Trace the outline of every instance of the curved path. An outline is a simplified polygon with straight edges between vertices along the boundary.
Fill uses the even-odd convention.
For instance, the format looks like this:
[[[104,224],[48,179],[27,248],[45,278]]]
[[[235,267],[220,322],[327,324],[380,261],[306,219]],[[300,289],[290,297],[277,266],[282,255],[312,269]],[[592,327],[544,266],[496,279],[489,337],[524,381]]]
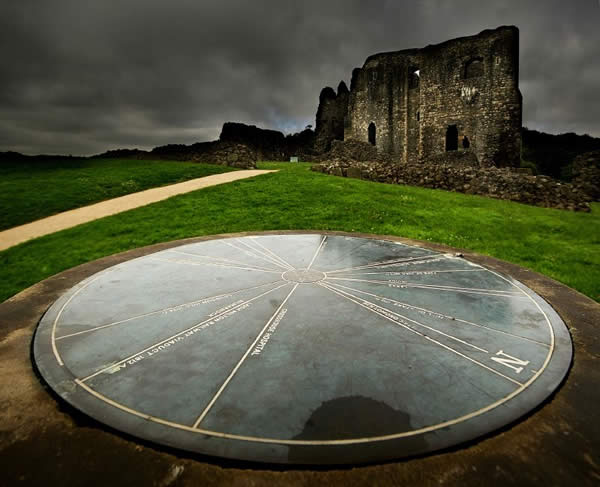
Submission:
[[[166,186],[154,188],[111,199],[54,215],[0,232],[0,251],[7,249],[23,242],[98,219],[163,200],[173,196],[209,187],[276,171],[272,170],[242,170],[212,175]]]

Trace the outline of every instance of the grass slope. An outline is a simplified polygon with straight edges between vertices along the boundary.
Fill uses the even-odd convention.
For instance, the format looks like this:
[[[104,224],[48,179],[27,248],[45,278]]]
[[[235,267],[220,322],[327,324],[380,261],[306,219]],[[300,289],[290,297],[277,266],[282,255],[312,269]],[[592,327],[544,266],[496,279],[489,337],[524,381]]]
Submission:
[[[0,253],[0,301],[49,276],[84,262],[139,246],[186,237],[230,232],[284,229],[320,229],[389,234],[442,243],[471,250],[523,265],[552,277],[600,301],[600,204],[589,214],[548,209],[450,192],[348,179],[311,172],[308,164],[264,164],[260,167],[282,169],[278,172],[201,190],[106,218],[25,243]]]
[[[23,224],[70,209],[76,208],[100,201],[147,189],[232,170],[227,167],[189,162],[105,159],[67,159],[52,161],[28,161],[3,162],[0,166],[0,230]]]

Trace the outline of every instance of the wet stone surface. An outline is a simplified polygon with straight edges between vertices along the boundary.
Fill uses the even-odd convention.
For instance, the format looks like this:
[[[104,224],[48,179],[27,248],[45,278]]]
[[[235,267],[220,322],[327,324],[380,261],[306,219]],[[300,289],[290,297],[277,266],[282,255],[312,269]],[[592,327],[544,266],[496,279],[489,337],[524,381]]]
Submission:
[[[83,412],[116,429],[153,442],[205,454],[245,460],[299,464],[338,464],[389,460],[434,451],[488,434],[526,414],[547,398],[563,379],[571,361],[571,340],[563,321],[543,299],[522,284],[460,257],[391,241],[315,234],[288,234],[227,238],[183,245],[118,264],[86,279],[58,299],[42,318],[34,339],[34,359],[41,374],[58,395]]]
[[[293,270],[287,271],[282,274],[282,278],[287,281],[301,283],[312,283],[322,281],[326,276],[323,272],[303,269]]]

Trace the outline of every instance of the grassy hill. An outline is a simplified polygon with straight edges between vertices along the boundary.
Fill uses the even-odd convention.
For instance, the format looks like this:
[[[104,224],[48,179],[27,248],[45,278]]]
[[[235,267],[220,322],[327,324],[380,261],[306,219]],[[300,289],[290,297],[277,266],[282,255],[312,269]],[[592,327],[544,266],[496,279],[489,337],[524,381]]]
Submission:
[[[40,238],[0,252],[0,301],[37,282],[70,267],[114,253],[159,242],[195,236],[230,232],[287,229],[320,229],[395,235],[441,243],[478,252],[519,264],[552,277],[600,301],[600,205],[595,204],[589,214],[528,206],[517,203],[437,190],[348,179],[311,172],[308,164],[262,163],[258,167],[281,170],[279,172],[196,191]]]
[[[17,155],[13,158],[5,158],[0,163],[0,230],[30,222],[44,217],[104,200],[151,188],[233,170],[228,167],[190,162],[123,159],[45,158],[28,158]]]

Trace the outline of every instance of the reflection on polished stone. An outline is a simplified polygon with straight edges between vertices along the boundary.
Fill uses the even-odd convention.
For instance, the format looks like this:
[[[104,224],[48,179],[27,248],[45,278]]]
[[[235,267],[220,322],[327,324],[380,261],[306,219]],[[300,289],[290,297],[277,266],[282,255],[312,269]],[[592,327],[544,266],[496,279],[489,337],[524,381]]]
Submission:
[[[34,339],[34,359],[43,377],[58,394],[78,409],[116,429],[152,441],[200,453],[240,459],[286,463],[346,463],[380,461],[415,455],[455,445],[498,429],[534,409],[561,383],[571,360],[571,341],[565,326],[549,305],[521,283],[457,256],[392,241],[316,234],[255,236],[218,239],[183,245],[125,262],[94,275],[68,291],[43,316]]]

